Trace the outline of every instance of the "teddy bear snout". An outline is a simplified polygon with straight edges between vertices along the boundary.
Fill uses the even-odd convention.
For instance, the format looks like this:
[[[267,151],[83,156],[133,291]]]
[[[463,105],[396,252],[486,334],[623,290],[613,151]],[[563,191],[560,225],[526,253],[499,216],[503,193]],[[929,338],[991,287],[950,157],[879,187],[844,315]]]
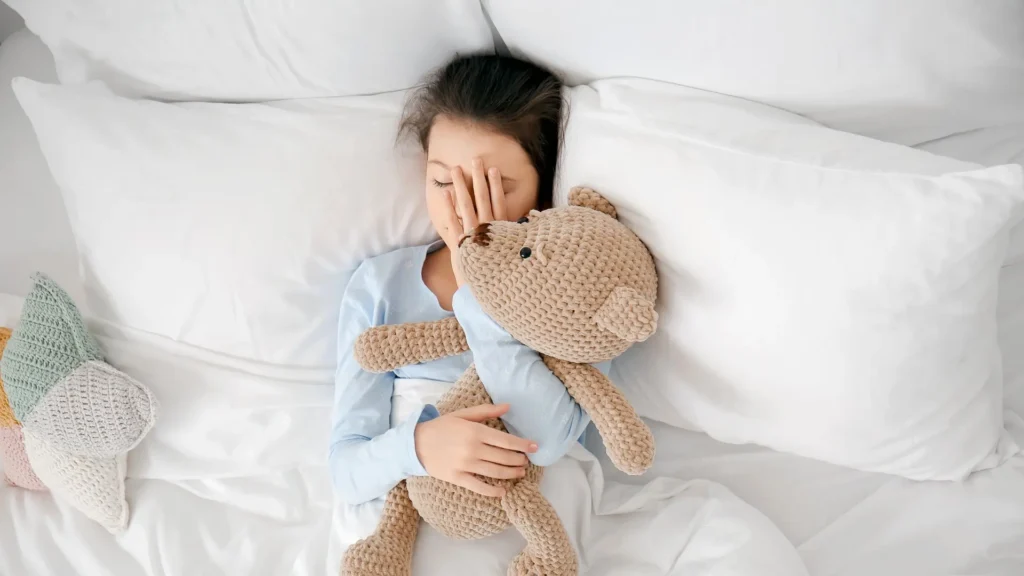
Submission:
[[[469,240],[474,244],[484,247],[488,246],[492,238],[490,230],[490,222],[486,222],[479,225],[472,231],[461,238],[458,245],[461,247],[463,242]]]

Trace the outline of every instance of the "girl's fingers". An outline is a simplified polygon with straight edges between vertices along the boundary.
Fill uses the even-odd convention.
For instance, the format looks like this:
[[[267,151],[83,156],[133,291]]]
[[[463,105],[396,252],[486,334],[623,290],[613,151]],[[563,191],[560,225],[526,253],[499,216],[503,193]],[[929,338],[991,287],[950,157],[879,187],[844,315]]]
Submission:
[[[489,189],[482,159],[474,159],[472,169],[472,179],[474,188],[473,193],[475,199],[476,211],[480,223],[493,221],[494,217]]]
[[[476,228],[479,223],[473,204],[473,202],[464,179],[462,171],[460,167],[456,166],[451,172],[453,182],[456,192],[456,204],[462,220],[464,234],[469,234]]]
[[[482,441],[486,444],[499,448],[524,453],[535,453],[539,447],[533,442],[489,427],[481,431],[482,437]]]
[[[494,220],[503,221],[507,219],[507,215],[505,195],[503,190],[500,172],[498,168],[493,167],[488,170],[488,176],[492,215]]]
[[[481,460],[491,462],[505,466],[522,468],[528,464],[528,459],[526,455],[520,452],[499,448],[485,444],[479,446],[477,457]]]
[[[445,233],[443,239],[451,250],[457,250],[459,240],[462,235],[462,226],[455,209],[454,199],[449,189],[444,189],[443,194],[446,203],[445,222]]]
[[[467,471],[485,477],[497,479],[510,479],[525,477],[525,467],[520,467],[506,466],[484,461],[476,461],[470,465]]]
[[[493,486],[467,472],[457,474],[453,481],[453,483],[469,490],[485,496],[498,498],[504,496],[505,492],[503,488],[497,486]]]
[[[459,418],[473,422],[480,423],[490,419],[497,418],[507,413],[510,407],[507,403],[494,405],[490,404],[483,404],[458,410],[451,413],[451,415]]]

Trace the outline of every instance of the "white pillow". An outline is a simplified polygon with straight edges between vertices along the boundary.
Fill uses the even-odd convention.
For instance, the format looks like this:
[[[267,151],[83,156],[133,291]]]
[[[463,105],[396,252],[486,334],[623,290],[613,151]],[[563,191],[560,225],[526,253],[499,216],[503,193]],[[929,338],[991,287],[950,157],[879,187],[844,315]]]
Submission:
[[[178,100],[255,100],[364,94],[410,88],[425,74],[460,52],[493,51],[493,36],[477,0],[445,0],[441,2],[334,0],[266,0],[258,2],[234,0],[6,0],[24,18],[28,27],[45,41],[55,55],[62,83],[102,80],[119,92]]]
[[[396,147],[396,129],[404,94],[292,101],[263,104],[173,104],[121,98],[100,85],[54,86],[16,78],[14,89],[31,121],[53,175],[62,192],[79,249],[84,285],[91,315],[236,357],[303,367],[334,367],[338,310],[350,271],[364,258],[403,246],[431,241],[433,235],[422,194],[422,153],[412,144]]]
[[[571,185],[590,185],[610,198],[623,220],[647,243],[658,263],[661,281],[660,330],[647,344],[633,348],[614,367],[641,415],[705,432],[724,442],[757,444],[850,467],[920,479],[961,479],[974,470],[996,465],[1017,449],[1001,425],[1002,384],[996,325],[997,283],[1010,225],[1020,216],[1024,192],[1020,166],[975,169],[969,164],[808,124],[755,104],[656,82],[620,79],[574,89],[558,189],[561,198]]]
[[[1011,235],[1009,250],[1000,277],[999,300],[998,312],[999,316],[1000,344],[1003,354],[1004,382],[1004,399],[1007,410],[1012,412],[1007,418],[1007,426],[1012,432],[1011,419],[1018,421],[1016,441],[1024,445],[1024,223],[1016,225]],[[1024,123],[992,127],[953,136],[923,145],[919,148],[933,152],[986,165],[1014,163],[1024,166]]]
[[[45,82],[57,82],[53,58],[39,38],[23,28],[6,39],[0,47],[0,168],[0,218],[3,222],[5,235],[9,238],[18,238],[18,242],[0,242],[0,292],[26,296],[33,285],[31,275],[39,270],[55,280],[79,303],[84,300],[77,265],[77,252],[60,192],[52,177],[37,143],[30,123],[21,108],[11,88],[11,79],[22,76]]]
[[[918,146],[922,150],[987,166],[1001,164],[1012,163],[1024,166],[1024,122],[1020,123],[994,126],[948,137]],[[1024,264],[1024,224],[1017,226],[1013,232],[1006,264]]]
[[[835,128],[900,143],[915,144],[955,133],[1011,121],[1024,121],[1024,3],[1019,0],[777,0],[769,3],[740,0],[646,0],[638,3],[615,0],[521,0],[514,2],[486,0],[484,4],[502,41],[515,53],[561,70],[572,85],[621,75],[660,80],[767,103],[807,116]]]

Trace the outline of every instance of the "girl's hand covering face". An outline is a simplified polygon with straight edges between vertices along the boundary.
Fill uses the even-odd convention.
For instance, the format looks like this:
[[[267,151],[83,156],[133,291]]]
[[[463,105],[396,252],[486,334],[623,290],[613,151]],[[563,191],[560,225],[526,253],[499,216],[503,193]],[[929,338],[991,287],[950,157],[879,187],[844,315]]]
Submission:
[[[453,268],[458,286],[462,287],[464,280],[458,267],[458,244],[463,236],[469,234],[480,224],[493,221],[507,220],[507,209],[500,171],[495,166],[486,171],[482,160],[476,158],[473,162],[471,180],[474,191],[470,192],[461,167],[455,166],[450,173],[454,190],[454,197],[449,187],[442,190],[445,197],[445,224],[442,236],[451,253]]]

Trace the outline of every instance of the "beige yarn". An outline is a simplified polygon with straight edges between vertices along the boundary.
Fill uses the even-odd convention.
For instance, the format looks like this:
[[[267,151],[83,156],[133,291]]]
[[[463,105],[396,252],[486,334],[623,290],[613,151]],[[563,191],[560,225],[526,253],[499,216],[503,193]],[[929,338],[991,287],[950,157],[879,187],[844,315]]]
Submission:
[[[642,474],[654,461],[654,438],[618,389],[589,363],[611,359],[655,331],[657,316],[653,309],[658,283],[652,258],[638,238],[614,218],[615,208],[591,189],[574,189],[570,195],[571,206],[531,213],[528,224],[495,222],[482,226],[459,248],[460,263],[481,306],[510,334],[541,353],[548,368],[562,380],[572,397],[586,410],[605,441],[612,463],[628,474]],[[529,464],[525,478],[513,480],[480,479],[507,489],[504,498],[489,498],[432,477],[411,477],[389,493],[381,522],[374,533],[346,550],[341,573],[345,576],[410,576],[419,516],[451,538],[474,539],[491,536],[515,525],[528,544],[508,568],[508,575],[573,576],[578,572],[576,553],[555,510],[539,491],[542,468]],[[462,352],[468,349],[461,327],[451,318],[437,322],[373,328],[356,341],[355,355],[365,370],[381,372]],[[472,365],[436,405],[441,414],[492,402]],[[486,425],[506,431],[500,419],[491,419]],[[532,249],[527,259],[520,255],[524,245]]]
[[[571,396],[585,409],[603,438],[609,458],[618,469],[631,475],[642,475],[653,462],[655,447],[652,433],[638,416],[623,394],[599,371],[590,364],[577,364],[545,356],[544,363],[565,385]]]
[[[145,436],[154,424],[156,404],[148,390],[134,379],[104,362],[92,360],[81,364],[49,390],[23,422],[24,426],[52,446],[68,453],[89,457],[110,458],[133,449]]]
[[[381,521],[373,535],[351,546],[344,556],[341,573],[346,575],[408,576],[411,574],[411,566],[413,550],[419,526],[419,517],[409,498],[406,483],[402,482],[390,491],[386,500]]]
[[[354,356],[362,368],[368,372],[381,373],[390,372],[397,368],[460,354],[470,349],[465,336],[454,316],[440,321],[379,326],[371,328],[359,336],[355,345]]]
[[[576,189],[570,193],[570,202],[598,207],[602,210],[573,205],[531,214],[527,223],[493,222],[481,227],[459,250],[460,266],[482,308],[517,340],[542,354],[577,363],[597,363],[615,358],[635,342],[654,332],[657,316],[654,307],[657,291],[657,276],[652,256],[634,233],[606,213],[615,211],[608,202],[589,189]],[[520,256],[524,247],[530,248],[531,256],[525,259]]]

